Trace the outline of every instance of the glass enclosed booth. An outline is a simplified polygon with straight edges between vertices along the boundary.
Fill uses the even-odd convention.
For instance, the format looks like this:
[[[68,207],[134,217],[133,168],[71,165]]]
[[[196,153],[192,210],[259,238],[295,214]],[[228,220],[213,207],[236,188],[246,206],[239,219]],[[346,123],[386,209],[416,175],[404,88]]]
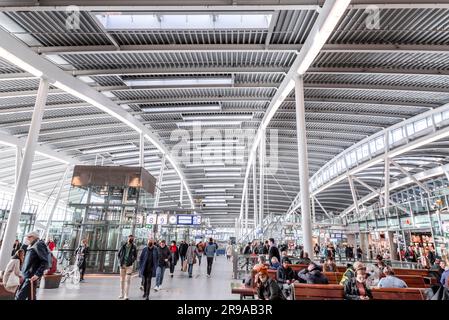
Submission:
[[[147,214],[153,209],[156,180],[149,172],[140,167],[88,166],[75,166],[69,196],[68,205],[73,212],[73,220],[64,223],[65,233],[61,237],[61,248],[63,243],[69,243],[70,250],[76,250],[82,239],[87,238],[90,249],[90,255],[87,262],[87,269],[92,272],[109,273],[118,271],[118,262],[116,256],[121,244],[127,241],[127,236],[132,234],[136,237],[135,242],[138,247],[145,244],[152,231],[145,224]]]

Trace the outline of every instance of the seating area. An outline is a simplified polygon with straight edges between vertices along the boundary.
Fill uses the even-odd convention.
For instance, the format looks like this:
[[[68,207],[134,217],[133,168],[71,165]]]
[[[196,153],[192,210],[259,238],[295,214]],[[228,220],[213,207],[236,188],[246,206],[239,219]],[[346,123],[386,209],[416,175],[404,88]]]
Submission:
[[[425,300],[425,296],[424,291],[432,285],[436,284],[436,279],[429,276],[428,270],[420,269],[398,269],[394,269],[397,277],[401,279],[407,284],[408,288],[403,289],[397,288],[372,288],[373,300]],[[325,272],[323,273],[328,279],[330,284],[324,285],[314,284],[292,283],[293,300],[340,300],[344,299],[344,288],[339,284],[343,276],[343,272]],[[254,280],[256,273],[253,269],[251,273],[252,281],[252,287],[246,286],[242,283],[231,283],[231,290],[232,294],[239,294],[241,299],[252,298],[253,300],[257,292]],[[307,267],[307,265],[299,265],[293,264],[289,265],[295,273]],[[272,280],[277,280],[277,270],[268,270],[268,275]],[[340,271],[344,267],[338,267]]]

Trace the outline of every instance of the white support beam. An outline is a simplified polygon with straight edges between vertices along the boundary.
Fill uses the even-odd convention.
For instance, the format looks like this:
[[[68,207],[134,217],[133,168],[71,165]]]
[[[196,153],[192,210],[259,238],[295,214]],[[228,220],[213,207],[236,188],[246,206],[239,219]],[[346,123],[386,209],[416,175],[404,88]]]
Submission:
[[[146,139],[164,154],[179,176],[185,183],[186,192],[189,197],[192,209],[194,206],[193,199],[180,166],[174,158],[170,155],[169,151],[160,139],[157,134],[153,133],[152,128],[142,123],[110,99],[97,91],[82,81],[68,74],[52,63],[34,52],[28,47],[7,32],[0,29],[0,37],[2,40],[0,43],[0,57],[14,64],[37,77],[44,75],[48,78],[52,85],[67,92],[79,98],[96,107],[120,121],[139,133],[143,133]]]
[[[144,143],[144,136],[143,132],[141,132],[139,138],[140,136],[139,143],[139,163],[140,167],[145,168],[145,161],[144,154],[145,150]]]
[[[357,195],[354,184],[352,177],[348,175],[348,180],[350,187],[353,200],[355,208],[355,210],[357,215],[360,215],[360,210],[358,201],[357,196]]]
[[[259,212],[258,210],[259,216],[258,221],[261,228],[263,227],[264,216],[265,192],[264,193],[265,187],[265,174],[264,176],[265,168],[265,138],[266,140],[265,134],[265,130],[263,130],[262,133],[262,137],[261,142],[259,146]]]
[[[162,185],[163,177],[165,168],[166,160],[165,155],[163,155],[157,183],[156,189],[156,193],[155,197],[154,206],[155,207],[157,208],[159,204],[160,196]]]
[[[25,151],[21,165],[18,180],[15,186],[13,199],[3,239],[3,244],[0,250],[0,271],[4,271],[10,259],[11,251],[11,247],[16,239],[20,218],[32,167],[33,160],[35,155],[40,128],[48,93],[49,83],[47,79],[41,79],[39,85],[38,94],[35,103],[35,107],[25,147]]]
[[[429,195],[431,194],[431,192],[429,188],[419,181],[406,170],[400,165],[392,159],[390,159],[391,164],[401,171],[402,173],[411,179],[420,187]]]
[[[249,153],[248,160],[245,173],[244,184],[242,192],[242,202],[243,200],[243,194],[248,186],[248,179],[250,172],[252,161],[256,154],[257,148],[260,143],[262,136],[262,131],[266,128],[276,112],[295,86],[295,77],[305,74],[308,69],[322,48],[333,31],[338,22],[345,12],[351,0],[327,0],[324,4],[308,36],[288,73],[281,84],[278,90],[272,99],[267,109],[259,127],[252,146]]]
[[[384,137],[385,152],[384,155],[384,170],[385,168],[384,177],[384,186],[385,184],[384,191],[384,209],[385,217],[387,217],[389,211],[390,189],[390,171],[389,150],[389,143],[390,133],[387,131]],[[386,222],[386,226],[388,229],[388,226]]]
[[[367,184],[358,178],[357,177],[353,177],[354,180],[359,183],[366,188],[371,191],[377,194],[378,196],[383,198],[385,203],[387,202],[387,199],[383,193],[382,195],[382,188],[381,190],[377,190]],[[409,212],[400,206],[400,204],[399,204],[394,201],[390,199],[388,199],[389,204],[396,206],[403,211],[407,213]],[[384,193],[385,193],[385,186],[383,189]]]
[[[256,158],[254,158],[253,161],[252,166],[253,176],[252,180],[253,180],[253,225],[253,231],[255,232],[257,228],[258,224],[258,215],[257,188],[257,177]]]
[[[310,257],[313,255],[312,236],[312,225],[310,213],[309,175],[307,143],[306,130],[305,115],[304,86],[303,77],[298,75],[294,78],[295,84],[296,114],[296,131],[297,135],[298,161],[299,180],[301,197],[301,222],[304,251],[308,253]],[[315,197],[315,199],[321,208],[321,205]],[[327,214],[326,210],[323,211]]]
[[[44,231],[45,233],[45,238],[48,242],[49,231],[51,223],[53,219],[54,214],[58,206],[61,196],[63,188],[64,188],[66,179],[68,174],[70,170],[70,166],[67,166],[66,170],[65,170],[61,179],[59,188],[51,210],[46,223]]]
[[[17,185],[18,181],[19,175],[22,159],[22,148],[18,146],[14,147],[16,148],[15,167],[15,185]]]
[[[248,221],[249,203],[249,193],[247,188],[245,195],[245,215],[244,222],[245,220],[244,227],[244,233],[245,235],[248,234],[249,229],[248,228]]]

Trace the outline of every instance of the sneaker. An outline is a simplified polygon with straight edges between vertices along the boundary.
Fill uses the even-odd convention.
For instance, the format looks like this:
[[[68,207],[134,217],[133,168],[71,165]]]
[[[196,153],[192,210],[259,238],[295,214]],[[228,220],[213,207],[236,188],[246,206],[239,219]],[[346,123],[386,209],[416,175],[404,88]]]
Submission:
[[[144,290],[144,287],[142,286],[140,286],[140,290],[144,291],[142,290]]]
[[[153,290],[158,291],[159,289],[159,287],[157,286],[153,288],[155,289]]]
[[[171,278],[173,278],[173,274],[171,274]]]
[[[119,299],[123,299],[124,298],[123,295],[121,295],[117,298]]]
[[[145,293],[142,297],[142,298],[146,298],[147,296]]]
[[[189,275],[189,278],[192,278],[192,275]]]
[[[124,300],[129,300],[129,297],[124,297]]]

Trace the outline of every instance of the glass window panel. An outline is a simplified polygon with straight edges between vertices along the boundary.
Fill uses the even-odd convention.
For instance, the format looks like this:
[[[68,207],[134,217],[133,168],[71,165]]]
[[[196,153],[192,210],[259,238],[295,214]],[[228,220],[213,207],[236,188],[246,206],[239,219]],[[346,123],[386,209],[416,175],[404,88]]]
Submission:
[[[442,116],[444,120],[445,119],[449,119],[449,111],[444,111],[446,112],[443,112]]]
[[[422,120],[415,121],[414,124],[415,132],[418,132],[427,128],[427,120],[425,119],[420,119]]]
[[[363,157],[362,151],[360,147],[356,149],[357,157],[358,160],[361,160]]]
[[[394,143],[395,142],[396,142],[402,139],[403,137],[402,128],[397,128],[399,129],[395,129],[392,133]]]
[[[384,137],[380,137],[376,139],[376,144],[377,150],[380,150],[384,148]]]
[[[434,115],[434,119],[435,123],[440,123],[442,120],[442,114],[440,113],[438,113]]]
[[[362,154],[364,158],[369,156],[369,153],[368,144],[364,144],[363,146],[362,144]]]
[[[413,124],[408,124],[406,127],[407,133],[409,136],[414,134],[415,131],[414,130]]]

